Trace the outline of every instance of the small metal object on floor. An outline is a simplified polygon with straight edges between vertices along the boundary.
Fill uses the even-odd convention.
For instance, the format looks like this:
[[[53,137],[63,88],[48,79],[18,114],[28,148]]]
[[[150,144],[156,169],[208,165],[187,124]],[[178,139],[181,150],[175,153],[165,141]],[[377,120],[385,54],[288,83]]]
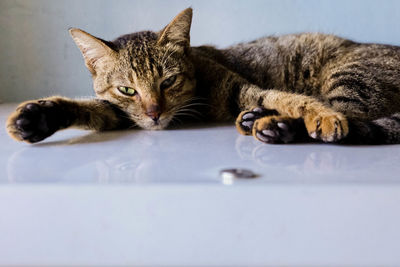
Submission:
[[[255,173],[250,170],[246,169],[237,168],[234,168],[230,169],[224,169],[220,171],[220,175],[222,179],[222,183],[228,185],[234,184],[233,183],[234,179],[250,179],[258,177]]]

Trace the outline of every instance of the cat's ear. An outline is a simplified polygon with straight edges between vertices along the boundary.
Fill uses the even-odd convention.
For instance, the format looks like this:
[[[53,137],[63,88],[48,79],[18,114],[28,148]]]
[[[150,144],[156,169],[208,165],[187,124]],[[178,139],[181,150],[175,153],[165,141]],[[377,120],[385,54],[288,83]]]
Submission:
[[[192,17],[192,8],[187,8],[181,12],[161,31],[159,35],[158,44],[162,45],[171,44],[181,49],[186,50],[190,45],[190,32]]]
[[[100,39],[91,35],[85,31],[75,28],[70,28],[69,32],[79,49],[80,49],[85,60],[85,63],[87,67],[92,74],[96,74],[96,68],[99,62],[108,59],[115,57],[116,52],[109,46],[107,45],[106,41]]]

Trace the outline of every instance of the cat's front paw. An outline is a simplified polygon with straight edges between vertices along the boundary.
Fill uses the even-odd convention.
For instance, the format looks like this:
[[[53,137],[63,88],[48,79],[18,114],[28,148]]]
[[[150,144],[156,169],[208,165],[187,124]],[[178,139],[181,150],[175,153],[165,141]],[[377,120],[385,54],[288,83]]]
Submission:
[[[255,108],[241,112],[238,116],[236,120],[236,127],[239,132],[240,133],[244,135],[251,135],[252,133],[253,126],[255,121],[262,117],[274,115],[278,115],[277,111],[273,110],[264,109],[263,107],[255,107]]]
[[[329,113],[315,114],[305,115],[304,120],[309,136],[314,139],[321,140],[324,142],[336,142],[340,140],[346,136],[349,131],[347,119],[340,113],[334,112]]]
[[[61,125],[67,123],[65,118],[60,119],[60,108],[55,102],[47,100],[40,100],[36,101],[31,101],[23,103],[17,107],[16,111],[9,116],[6,127],[9,135],[13,138],[19,141],[25,141],[31,143],[39,142],[52,134],[61,128]]]
[[[305,131],[304,123],[302,119],[295,119],[287,117],[281,116],[268,116],[259,119],[255,121],[252,132],[253,135],[256,139],[265,143],[276,144],[288,143],[293,142]]]

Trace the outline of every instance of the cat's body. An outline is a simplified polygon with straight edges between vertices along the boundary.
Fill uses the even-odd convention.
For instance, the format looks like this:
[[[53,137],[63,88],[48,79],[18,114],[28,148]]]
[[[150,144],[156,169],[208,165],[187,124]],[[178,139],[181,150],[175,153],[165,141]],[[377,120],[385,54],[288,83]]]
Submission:
[[[10,117],[7,124],[9,134],[18,140],[33,142],[40,141],[60,129],[73,126],[89,129],[100,130],[125,128],[136,125],[146,129],[164,129],[179,115],[195,115],[200,112],[204,119],[227,121],[237,118],[236,125],[241,134],[251,134],[260,141],[271,143],[285,143],[317,138],[325,142],[400,143],[400,52],[400,48],[395,46],[357,43],[331,35],[315,34],[304,34],[269,37],[223,49],[217,49],[211,46],[189,47],[189,35],[191,19],[191,8],[180,13],[161,33],[143,32],[123,36],[112,42],[103,41],[77,29],[72,29],[71,34],[84,55],[86,64],[93,76],[94,86],[98,99],[80,101],[57,97],[24,103]]]
[[[218,55],[214,60],[261,88],[281,90],[287,92],[307,95],[314,97],[350,117],[374,119],[400,111],[400,66],[400,47],[386,45],[366,44],[355,43],[332,35],[316,34],[298,34],[263,38],[253,42],[236,45],[223,50],[214,50],[205,49],[208,53]],[[354,105],[349,108],[344,104],[349,102]],[[200,47],[194,49],[205,50]],[[343,85],[349,86],[345,89]]]

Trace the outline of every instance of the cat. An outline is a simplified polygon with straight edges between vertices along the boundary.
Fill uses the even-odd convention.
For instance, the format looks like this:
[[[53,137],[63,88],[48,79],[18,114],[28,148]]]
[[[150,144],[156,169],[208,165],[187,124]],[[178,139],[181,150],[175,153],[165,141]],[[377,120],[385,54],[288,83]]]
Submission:
[[[313,140],[330,143],[386,144],[400,142],[400,47],[380,44],[363,44],[331,35],[308,33],[266,37],[247,43],[242,43],[223,49],[208,46],[190,47],[190,32],[192,17],[192,8],[181,11],[161,32],[145,31],[124,35],[113,41],[106,41],[75,28],[68,30],[82,54],[86,65],[92,76],[96,99],[76,100],[57,96],[21,103],[8,119],[6,126],[9,135],[16,140],[34,143],[43,140],[58,130],[74,127],[99,131],[137,127],[152,130],[164,129],[182,116],[202,116],[203,120],[218,121],[235,121],[239,133],[253,136],[263,143],[282,143],[305,142]]]

